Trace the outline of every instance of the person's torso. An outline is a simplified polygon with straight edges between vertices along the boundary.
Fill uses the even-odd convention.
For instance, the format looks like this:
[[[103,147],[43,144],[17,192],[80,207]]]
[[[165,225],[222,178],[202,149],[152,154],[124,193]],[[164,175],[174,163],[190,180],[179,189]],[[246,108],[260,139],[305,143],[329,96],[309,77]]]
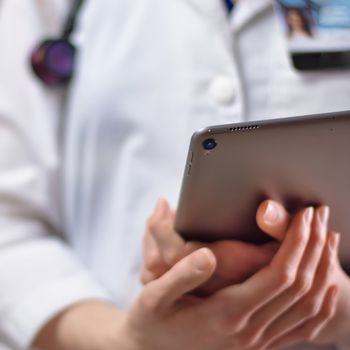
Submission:
[[[280,30],[269,0],[243,0],[231,19],[220,0],[185,0],[169,1],[159,0],[119,2],[103,0],[98,2],[88,1],[80,19],[80,25],[76,38],[80,48],[79,65],[76,78],[71,86],[67,112],[65,148],[65,199],[67,226],[67,237],[80,257],[109,291],[118,306],[125,308],[140,289],[139,277],[142,255],[141,248],[145,222],[159,196],[167,197],[172,205],[176,206],[190,136],[197,129],[208,125],[350,109],[350,71],[301,73],[292,69]]]

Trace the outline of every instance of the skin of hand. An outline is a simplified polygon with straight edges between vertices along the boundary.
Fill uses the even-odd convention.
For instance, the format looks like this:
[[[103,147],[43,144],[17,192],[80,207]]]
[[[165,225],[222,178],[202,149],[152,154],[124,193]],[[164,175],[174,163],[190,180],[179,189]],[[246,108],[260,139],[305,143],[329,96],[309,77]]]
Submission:
[[[155,213],[150,218],[144,244],[145,254],[145,264],[142,274],[142,280],[146,283],[165,272],[171,265],[171,261],[177,261],[178,257],[185,255],[193,247],[201,244],[185,243],[172,229],[174,213],[170,212],[167,203],[163,200],[159,200]],[[333,272],[327,275],[327,281],[334,284],[339,292],[339,299],[336,306],[335,314],[331,321],[321,327],[324,331],[316,330],[310,326],[300,325],[296,330],[284,333],[274,337],[270,336],[270,346],[280,347],[290,345],[302,340],[307,340],[319,344],[335,343],[346,346],[350,345],[350,337],[347,330],[350,329],[350,280],[341,268],[339,261],[335,258]],[[218,246],[206,245],[212,250],[218,261],[217,268],[209,281],[200,287],[211,293],[231,283],[236,279],[238,284],[245,275],[249,275],[254,272],[254,268],[263,268],[274,253],[276,247],[268,247],[271,256],[261,255],[245,246],[236,246],[236,242],[223,242]],[[281,205],[268,199],[259,206],[257,213],[257,222],[261,229],[279,241],[284,239],[291,220],[289,215]],[[326,206],[317,209],[313,224],[316,233],[312,237],[312,241],[321,246],[328,228],[321,229],[320,221],[328,222],[329,210]],[[319,311],[320,295],[314,297],[314,292],[310,291],[303,309],[310,319]],[[269,324],[270,334],[279,334],[274,329],[281,323],[279,319],[275,326]],[[234,268],[238,265],[244,267],[244,271],[240,273]],[[247,249],[246,253],[236,255],[235,247],[242,252]],[[323,273],[318,271],[314,280],[320,279],[319,274]],[[331,233],[329,237],[340,237],[336,233]],[[312,283],[313,279],[310,274],[307,284]],[[233,268],[230,276],[230,263]],[[340,238],[330,238],[330,242],[335,239]],[[158,222],[162,224],[157,226]]]
[[[95,300],[88,300],[81,303],[73,305],[54,317],[44,325],[33,341],[31,348],[39,350],[108,350],[123,349],[127,350],[132,348],[127,337],[121,335],[121,329],[125,318],[125,314],[121,312],[112,304],[107,302]]]
[[[175,213],[169,207],[168,203],[164,199],[160,199],[157,204],[154,212],[148,220],[144,242],[144,264],[141,275],[141,279],[143,283],[147,283],[155,279],[163,274],[179,260],[193,251],[201,247],[207,247],[214,253],[217,263],[217,267],[213,275],[208,282],[201,286],[196,292],[200,295],[208,295],[225,287],[237,283],[241,283],[251,276],[257,271],[269,263],[280,245],[278,241],[282,240],[281,233],[285,234],[290,219],[289,215],[282,206],[276,203],[277,216],[275,211],[271,211],[271,207],[267,201],[261,204],[257,212],[257,218],[260,228],[275,239],[274,241],[260,246],[232,240],[221,241],[209,244],[204,244],[200,242],[186,242],[173,230]]]
[[[55,350],[93,350],[97,349],[150,350],[176,350],[180,348],[195,350],[238,350],[248,349],[261,350],[288,345],[298,341],[321,337],[324,329],[335,321],[338,302],[338,291],[342,288],[338,283],[334,284],[333,279],[337,271],[337,247],[340,237],[334,233],[327,234],[327,208],[318,208],[314,216],[312,208],[302,210],[292,219],[282,243],[271,262],[244,282],[224,288],[208,297],[199,297],[189,294],[212,277],[216,267],[216,258],[209,248],[202,248],[191,253],[183,258],[161,276],[147,284],[137,299],[126,314],[120,312],[110,303],[92,302],[71,307],[45,326],[34,343],[37,348]]]
[[[307,340],[312,336],[318,336],[334,316],[337,302],[338,286],[331,283],[330,277],[336,268],[338,235],[334,233],[327,234],[327,207],[318,208],[314,218],[312,207],[302,210],[292,218],[284,240],[270,263],[244,282],[224,288],[208,297],[197,297],[189,293],[208,280],[214,273],[216,266],[215,255],[207,248],[202,248],[184,257],[160,277],[148,283],[140,297],[133,306],[127,316],[126,326],[127,332],[139,344],[143,344],[143,350],[174,349],[209,350],[268,349],[282,341],[291,343]],[[306,311],[305,305],[313,305],[313,313],[309,307]]]
[[[39,349],[62,350],[93,350],[97,349],[150,350],[176,350],[180,348],[195,350],[217,350],[266,349],[281,339],[281,335],[290,340],[297,332],[299,337],[309,335],[318,335],[333,317],[337,303],[338,286],[332,284],[329,278],[336,267],[338,236],[332,233],[327,236],[324,209],[315,215],[317,222],[319,216],[323,217],[318,225],[313,224],[314,213],[312,207],[299,212],[291,221],[284,240],[270,263],[244,282],[224,288],[208,297],[197,297],[189,293],[210,279],[216,268],[216,257],[208,248],[202,248],[191,253],[179,261],[160,277],[148,283],[126,314],[119,313],[113,305],[92,302],[71,307],[47,325],[39,335],[34,345]],[[305,313],[305,306],[310,304],[315,305],[312,315]]]

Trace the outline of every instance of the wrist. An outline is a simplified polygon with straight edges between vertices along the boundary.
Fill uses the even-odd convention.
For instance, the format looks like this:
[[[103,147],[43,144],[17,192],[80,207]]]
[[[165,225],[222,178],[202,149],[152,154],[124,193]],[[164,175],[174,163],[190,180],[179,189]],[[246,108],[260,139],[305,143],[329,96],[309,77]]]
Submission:
[[[117,349],[130,350],[146,350],[144,344],[132,325],[131,326],[130,320],[127,314],[124,314],[118,326],[117,332],[113,333],[113,350]]]
[[[107,350],[123,349],[128,350],[135,350],[138,348],[132,347],[128,334],[124,334],[126,327],[124,326],[126,318],[125,314],[119,311],[113,304],[100,301],[90,301],[75,305],[64,311],[46,324],[41,331],[33,343],[34,348],[44,350],[48,349],[53,350],[98,350],[102,349]]]

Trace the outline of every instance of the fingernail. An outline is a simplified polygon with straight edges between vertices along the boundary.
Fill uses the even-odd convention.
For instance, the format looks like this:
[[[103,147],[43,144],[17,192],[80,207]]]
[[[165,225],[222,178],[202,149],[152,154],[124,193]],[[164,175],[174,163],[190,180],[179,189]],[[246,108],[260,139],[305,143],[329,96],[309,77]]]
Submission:
[[[340,238],[340,234],[338,233],[332,233],[330,238],[329,241],[329,246],[330,250],[334,251],[337,250],[339,243]]]
[[[206,271],[210,268],[212,264],[211,259],[212,261],[212,257],[210,256],[207,248],[202,248],[195,253],[193,257],[193,264],[196,269],[200,271]]]
[[[269,225],[275,224],[277,222],[278,218],[278,211],[275,205],[274,205],[270,202],[269,202],[266,208],[263,218],[265,223]]]
[[[313,217],[314,209],[313,207],[308,207],[305,212],[304,215],[305,224],[308,225],[310,225]]]
[[[318,215],[321,222],[322,223],[326,223],[328,221],[329,217],[329,213],[330,211],[328,206],[322,206],[322,207],[318,209]]]

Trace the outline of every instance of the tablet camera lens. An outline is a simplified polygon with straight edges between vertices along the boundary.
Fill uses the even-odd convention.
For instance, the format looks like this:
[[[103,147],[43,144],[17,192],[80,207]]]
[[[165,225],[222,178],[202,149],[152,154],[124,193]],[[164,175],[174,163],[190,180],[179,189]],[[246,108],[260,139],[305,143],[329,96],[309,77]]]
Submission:
[[[203,143],[203,145],[204,149],[210,151],[208,150],[212,150],[217,146],[217,142],[213,139],[206,139]]]

